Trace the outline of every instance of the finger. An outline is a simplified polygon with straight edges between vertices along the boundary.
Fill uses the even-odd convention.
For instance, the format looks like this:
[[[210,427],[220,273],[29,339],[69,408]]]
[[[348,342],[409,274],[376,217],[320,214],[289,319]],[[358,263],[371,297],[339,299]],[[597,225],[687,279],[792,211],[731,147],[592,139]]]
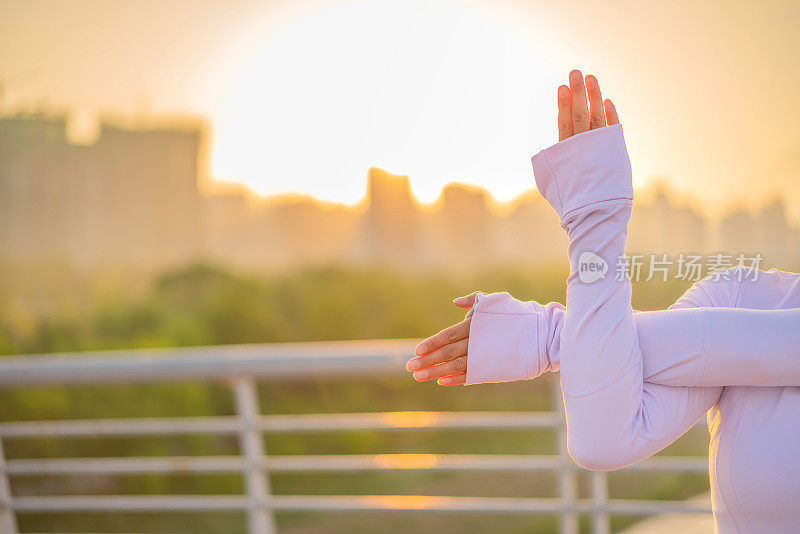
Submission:
[[[440,385],[446,386],[455,385],[461,385],[465,383],[466,379],[466,372],[456,374],[440,378],[436,381]]]
[[[596,129],[606,126],[606,118],[603,105],[603,100],[598,81],[595,76],[589,74],[586,78],[586,84],[589,103],[590,117],[590,129]]]
[[[589,130],[589,118],[585,87],[583,77],[579,70],[572,70],[569,76],[570,88],[572,99],[572,113],[573,131],[575,135]]]
[[[612,125],[619,124],[619,117],[617,112],[613,103],[610,99],[605,99],[604,105],[608,126]]]
[[[457,306],[461,308],[471,308],[474,304],[476,299],[476,295],[481,294],[485,295],[486,293],[482,291],[476,291],[471,294],[453,299],[453,303]]]
[[[464,355],[435,366],[415,372],[413,376],[418,381],[423,381],[448,376],[457,373],[465,372],[467,364],[467,356]]]
[[[418,356],[429,353],[447,344],[461,340],[469,336],[469,326],[471,322],[471,316],[463,321],[445,329],[419,343],[415,349],[414,354]]]
[[[571,105],[571,99],[569,87],[565,85],[561,85],[558,89],[558,125],[559,141],[561,141],[572,136],[573,134],[572,112]]]
[[[469,340],[466,338],[446,345],[428,354],[416,357],[408,361],[406,367],[408,371],[414,372],[452,360],[459,357],[467,355]]]

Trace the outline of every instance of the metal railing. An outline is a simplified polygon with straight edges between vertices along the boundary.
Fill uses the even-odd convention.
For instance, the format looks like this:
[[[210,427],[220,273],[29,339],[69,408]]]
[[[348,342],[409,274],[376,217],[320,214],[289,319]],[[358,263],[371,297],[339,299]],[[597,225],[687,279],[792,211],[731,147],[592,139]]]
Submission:
[[[561,533],[577,534],[579,514],[590,514],[594,533],[609,533],[610,515],[647,515],[661,513],[710,512],[706,505],[682,501],[653,501],[609,499],[605,472],[589,473],[590,499],[578,499],[577,476],[580,469],[568,458],[563,410],[557,380],[554,390],[555,412],[378,412],[288,415],[260,415],[256,385],[258,378],[327,377],[401,373],[415,343],[409,340],[386,340],[254,345],[0,357],[0,388],[50,384],[69,385],[121,382],[146,383],[186,380],[223,380],[231,385],[236,406],[236,416],[130,419],[32,421],[0,423],[0,533],[18,533],[15,512],[146,511],[245,511],[250,534],[276,533],[274,513],[282,511],[412,511],[558,515]],[[269,473],[300,472],[347,472],[408,469],[443,471],[550,471],[558,476],[558,498],[453,497],[416,495],[317,496],[271,494]],[[391,431],[418,429],[553,429],[558,435],[558,453],[553,455],[440,454],[314,455],[270,456],[264,446],[263,433],[290,433],[365,430]],[[245,495],[63,496],[13,496],[9,476],[34,475],[140,474],[146,473],[241,473],[245,483]],[[164,436],[187,434],[205,434],[238,436],[240,456],[141,457],[34,459],[4,459],[2,442],[20,438],[53,437]],[[707,472],[707,458],[658,456],[626,468],[632,471]]]

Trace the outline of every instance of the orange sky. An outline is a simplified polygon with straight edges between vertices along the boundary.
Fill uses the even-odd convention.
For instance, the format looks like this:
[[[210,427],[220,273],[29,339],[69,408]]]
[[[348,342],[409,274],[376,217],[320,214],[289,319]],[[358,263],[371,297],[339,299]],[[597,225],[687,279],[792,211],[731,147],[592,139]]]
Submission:
[[[185,0],[128,2],[83,1],[7,2],[0,3],[0,113],[46,108],[68,108],[78,117],[90,117],[102,110],[128,114],[186,112],[208,116],[213,124],[212,171],[216,178],[243,182],[259,193],[304,192],[325,199],[355,204],[364,193],[366,169],[373,165],[411,176],[413,192],[426,202],[434,199],[444,183],[455,180],[484,186],[500,199],[508,199],[532,186],[529,156],[555,141],[555,89],[573,66],[595,74],[620,111],[638,184],[653,176],[667,176],[676,187],[718,207],[736,202],[752,203],[767,195],[783,195],[793,216],[800,219],[800,108],[794,100],[800,80],[800,2],[588,2],[539,2],[427,0],[219,2]]]

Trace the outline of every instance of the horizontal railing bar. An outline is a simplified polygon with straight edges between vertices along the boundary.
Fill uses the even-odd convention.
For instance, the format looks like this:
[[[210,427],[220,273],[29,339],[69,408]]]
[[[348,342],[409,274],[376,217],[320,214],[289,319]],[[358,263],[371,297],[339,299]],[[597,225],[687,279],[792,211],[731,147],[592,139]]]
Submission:
[[[16,511],[39,512],[127,511],[198,511],[202,510],[215,511],[237,511],[246,509],[249,502],[248,496],[240,495],[193,495],[185,496],[171,495],[135,496],[103,496],[24,496],[12,498],[10,507]]]
[[[417,511],[491,513],[555,513],[565,511],[588,513],[599,511],[622,515],[648,515],[660,513],[707,513],[711,512],[709,504],[690,501],[632,501],[610,500],[602,507],[589,500],[577,500],[569,504],[559,499],[537,498],[463,497],[407,495],[321,496],[304,495],[300,496],[278,495],[263,499],[263,504],[277,511]],[[10,504],[11,508],[21,512],[136,511],[220,511],[245,510],[250,501],[244,496],[197,495],[191,496],[162,495],[158,496],[105,496],[79,496],[15,497]]]
[[[561,465],[558,456],[426,454],[379,454],[369,455],[269,456],[262,459],[261,468],[273,472],[349,471],[380,470],[512,470],[518,471],[558,469]],[[244,465],[242,457],[212,457],[98,458],[60,459],[35,459],[11,460],[7,462],[6,472],[12,475],[88,474],[120,474],[187,472],[240,472]]]
[[[401,454],[351,455],[288,455],[263,457],[260,467],[273,473],[288,472],[341,472],[383,470],[413,470],[516,471],[539,471],[578,468],[571,462],[563,462],[558,455],[435,454]],[[173,457],[20,459],[6,461],[5,472],[11,475],[98,474],[180,473],[185,472],[199,473],[240,472],[245,466],[244,459],[238,456],[181,456]],[[703,458],[657,457],[636,464],[633,468],[638,471],[662,471],[707,472],[707,460]]]
[[[539,455],[445,454],[378,454],[372,455],[305,456],[270,456],[263,466],[271,472],[348,471],[390,470],[423,470],[526,471],[554,470],[563,467],[558,456],[552,455]]]
[[[409,411],[405,412],[382,412],[280,415],[260,416],[259,423],[264,432],[302,432],[358,430],[429,429],[509,429],[550,428],[559,423],[556,414],[549,412],[442,412]],[[165,435],[203,433],[212,434],[232,434],[239,431],[240,421],[234,416],[215,417],[149,418],[43,421],[31,421],[0,423],[0,434],[3,438],[88,436]]]
[[[10,387],[49,384],[75,384],[115,382],[144,382],[223,378],[241,375],[269,378],[305,378],[319,375],[332,376],[349,376],[391,372],[405,372],[404,364],[412,355],[416,340],[396,339],[392,340],[371,340],[234,345],[64,353],[12,356],[0,358],[0,387]]]
[[[20,438],[79,437],[83,436],[94,437],[160,435],[189,434],[233,434],[238,432],[241,422],[234,416],[223,416],[219,417],[147,418],[45,421],[29,421],[0,423],[0,435],[3,439],[10,438]]]
[[[537,513],[554,513],[566,510],[587,513],[602,510],[612,513],[628,515],[649,515],[659,513],[708,513],[712,509],[705,503],[697,503],[690,501],[637,501],[609,500],[605,506],[597,506],[593,501],[586,499],[579,499],[570,504],[558,498],[459,497],[441,496],[396,495],[369,495],[365,496],[275,496],[270,500],[276,510],[289,511],[307,510],[312,511],[360,511],[401,510],[406,511],[419,510],[453,512]]]
[[[241,472],[246,462],[239,456],[205,456],[183,457],[148,457],[126,458],[72,458],[7,460],[5,471],[10,475],[102,474],[136,474],[192,472],[196,473],[231,472]]]
[[[685,501],[657,501],[610,499],[607,506],[603,507],[599,507],[599,509],[617,515],[648,515],[665,514],[688,513],[697,513],[710,514],[712,510],[710,503],[702,502],[697,502],[689,500]]]
[[[261,416],[262,429],[268,432],[289,432],[343,430],[378,430],[427,428],[458,429],[514,429],[551,428],[560,423],[554,412],[460,412],[403,411],[399,412],[382,412],[282,415]]]

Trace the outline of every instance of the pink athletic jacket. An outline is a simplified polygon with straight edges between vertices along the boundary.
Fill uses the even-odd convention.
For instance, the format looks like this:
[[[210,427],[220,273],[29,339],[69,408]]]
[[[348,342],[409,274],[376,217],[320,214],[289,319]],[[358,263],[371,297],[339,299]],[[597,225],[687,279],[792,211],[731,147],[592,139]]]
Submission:
[[[708,411],[711,488],[717,532],[800,532],[800,299],[800,274],[735,268],[695,283],[669,310],[642,312],[632,311],[630,281],[614,274],[615,267],[624,250],[633,196],[630,165],[620,124],[582,133],[543,150],[532,159],[537,187],[558,213],[570,240],[571,271],[567,281],[567,308],[557,303],[519,302],[505,292],[479,296],[467,315],[471,317],[466,384],[531,379],[549,370],[560,372],[568,430],[568,449],[575,462],[589,470],[619,469],[648,457],[672,443]],[[604,261],[608,267],[605,276],[595,267]]]

